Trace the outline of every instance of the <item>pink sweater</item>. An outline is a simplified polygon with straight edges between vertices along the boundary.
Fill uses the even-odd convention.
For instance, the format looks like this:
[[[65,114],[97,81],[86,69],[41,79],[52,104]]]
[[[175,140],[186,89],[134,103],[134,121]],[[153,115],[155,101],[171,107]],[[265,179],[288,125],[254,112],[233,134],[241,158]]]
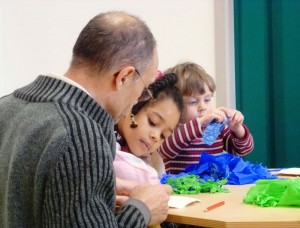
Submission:
[[[209,154],[216,155],[227,152],[240,156],[244,156],[251,152],[254,147],[254,143],[253,138],[248,129],[245,125],[243,125],[245,129],[246,133],[245,137],[243,139],[239,139],[231,132],[227,126],[223,129],[220,135],[212,145],[206,145],[203,141],[203,137],[202,132],[205,128],[201,129],[201,128],[195,119],[187,123],[183,124],[175,130],[171,136],[165,140],[161,146],[158,151],[163,158],[165,166],[166,173],[177,174],[183,171],[188,166],[194,164],[198,164],[202,152],[205,152]]]
[[[156,170],[151,166],[149,165],[140,158],[128,152],[124,152],[119,150],[117,150],[114,162],[114,166],[116,177],[118,177],[124,179],[135,181],[141,184],[146,183],[153,184],[157,184],[159,183],[158,174]],[[120,149],[119,145],[117,145],[117,149],[119,147]]]

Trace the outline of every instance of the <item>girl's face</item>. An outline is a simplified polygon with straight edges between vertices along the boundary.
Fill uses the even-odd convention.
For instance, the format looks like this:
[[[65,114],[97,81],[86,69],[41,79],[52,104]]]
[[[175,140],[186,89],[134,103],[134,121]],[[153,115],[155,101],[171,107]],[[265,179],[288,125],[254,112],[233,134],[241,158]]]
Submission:
[[[184,123],[188,122],[191,120],[195,119],[196,117],[200,117],[210,112],[212,108],[211,105],[211,100],[213,96],[213,94],[205,84],[205,93],[201,95],[187,96],[183,96],[185,108],[184,109],[181,121],[179,122]]]
[[[170,136],[177,125],[180,117],[180,113],[177,107],[171,99],[167,99],[155,102],[142,108],[135,116],[135,120],[139,125],[135,128],[130,127],[131,122],[130,118],[130,114],[126,115],[124,120],[120,127],[123,135],[123,136],[126,141],[129,148],[132,153],[139,157],[148,157],[150,153],[158,149],[158,147],[163,143],[164,139]]]

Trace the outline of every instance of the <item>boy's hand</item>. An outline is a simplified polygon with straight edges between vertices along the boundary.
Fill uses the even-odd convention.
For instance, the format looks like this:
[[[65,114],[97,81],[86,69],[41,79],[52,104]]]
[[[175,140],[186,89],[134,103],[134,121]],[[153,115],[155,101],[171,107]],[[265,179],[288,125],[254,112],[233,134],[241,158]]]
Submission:
[[[229,129],[235,134],[237,138],[243,138],[245,135],[245,130],[242,124],[243,124],[244,118],[243,114],[239,111],[238,110],[230,109],[224,107],[221,107],[214,109],[209,113],[201,117],[197,118],[201,126],[205,126],[213,120],[214,120],[221,123],[221,122],[225,122],[226,118],[228,118],[228,122],[227,124]]]
[[[221,107],[221,108],[214,109],[210,112],[206,114],[201,117],[198,117],[197,119],[200,125],[203,126],[207,125],[212,121],[214,120],[221,123],[221,122],[225,122],[226,118],[226,115],[225,108]]]
[[[224,111],[229,120],[227,124],[229,129],[234,133],[237,138],[244,138],[245,134],[246,133],[244,128],[242,124],[243,124],[244,118],[243,114],[239,111],[234,109],[229,109],[223,108]]]

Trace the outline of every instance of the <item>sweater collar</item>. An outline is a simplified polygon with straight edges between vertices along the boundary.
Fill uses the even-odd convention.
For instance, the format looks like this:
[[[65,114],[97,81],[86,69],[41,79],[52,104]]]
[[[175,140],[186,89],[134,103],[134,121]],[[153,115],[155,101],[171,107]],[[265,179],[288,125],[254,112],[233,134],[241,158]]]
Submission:
[[[72,85],[77,87],[82,90],[89,95],[90,95],[86,89],[78,83],[69,78],[65,77],[65,76],[53,73],[48,73],[50,74],[45,75],[51,77],[56,78],[65,82]]]
[[[16,90],[13,94],[17,97],[21,99],[26,100],[30,102],[54,102],[58,104],[62,104],[63,103],[78,110],[84,113],[97,121],[106,121],[109,123],[113,124],[113,120],[111,116],[91,97],[87,93],[81,89],[77,87],[66,82],[56,78],[43,75],[37,77],[35,81],[24,87]]]

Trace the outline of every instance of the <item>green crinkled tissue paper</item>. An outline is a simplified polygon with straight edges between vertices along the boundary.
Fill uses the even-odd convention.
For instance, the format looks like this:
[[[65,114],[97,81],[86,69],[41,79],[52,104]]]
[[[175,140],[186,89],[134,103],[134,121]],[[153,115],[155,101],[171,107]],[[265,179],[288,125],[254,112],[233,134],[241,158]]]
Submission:
[[[198,177],[200,176],[189,174],[185,174],[187,175],[183,175],[172,178],[173,177],[168,177],[166,181],[168,185],[172,186],[174,195],[175,194],[192,194],[203,193],[207,192],[208,193],[225,192],[229,192],[229,190],[223,187],[224,183],[225,185],[227,181],[228,180],[224,179],[220,181],[206,181],[200,178]]]
[[[249,189],[246,196],[244,197],[243,202],[249,204],[253,204],[258,205],[264,207],[287,206],[300,207],[300,178],[296,178],[292,179],[288,179],[266,180],[258,180],[254,186]]]

